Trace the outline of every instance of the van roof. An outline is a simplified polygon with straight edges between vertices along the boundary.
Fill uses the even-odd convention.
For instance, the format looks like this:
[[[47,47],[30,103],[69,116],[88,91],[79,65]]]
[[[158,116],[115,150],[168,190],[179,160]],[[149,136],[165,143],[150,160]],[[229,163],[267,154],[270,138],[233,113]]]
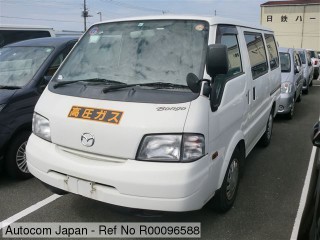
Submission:
[[[125,18],[113,19],[96,23],[97,24],[101,23],[120,22],[128,21],[145,20],[199,20],[206,21],[211,25],[223,24],[230,25],[240,26],[267,31],[272,32],[274,31],[270,29],[262,26],[258,24],[254,24],[242,21],[236,19],[219,17],[202,16],[184,15],[173,15],[168,14],[164,15],[148,16],[137,17]]]
[[[37,46],[46,46],[46,47],[50,46],[55,47],[60,46],[60,45],[72,40],[78,40],[78,37],[46,37],[42,38],[39,38],[26,40],[10,44],[9,44],[3,47],[21,47],[26,46],[30,47]]]
[[[0,29],[3,30],[9,30],[24,29],[22,30],[27,29],[35,29],[52,30],[53,32],[53,28],[52,27],[37,25],[25,25],[9,24],[0,24]]]
[[[293,52],[294,48],[280,47],[278,48],[279,52],[290,53],[288,52]]]

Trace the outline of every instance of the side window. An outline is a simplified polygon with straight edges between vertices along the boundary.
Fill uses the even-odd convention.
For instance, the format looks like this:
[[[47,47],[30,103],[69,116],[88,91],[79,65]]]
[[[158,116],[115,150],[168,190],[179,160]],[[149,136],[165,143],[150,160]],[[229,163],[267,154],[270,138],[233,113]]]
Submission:
[[[220,43],[226,45],[227,47],[228,56],[229,68],[228,73],[223,76],[227,79],[233,78],[232,77],[236,75],[237,75],[242,72],[242,68],[240,51],[238,42],[237,35],[233,35],[229,34],[231,35],[222,35],[221,38]]]
[[[217,43],[219,43],[227,46],[228,60],[229,64],[229,68],[227,73],[222,75],[223,74],[216,76],[220,80],[226,80],[230,79],[239,74],[243,72],[241,58],[240,50],[238,40],[238,33],[236,27],[224,25],[220,25],[217,30],[216,44]]]
[[[262,34],[258,33],[246,32],[244,34],[247,46],[247,50],[248,50],[251,67],[252,75],[253,79],[255,79],[263,75],[268,72],[268,66],[265,47],[263,41]]]
[[[294,55],[294,59],[296,67],[297,66],[301,66],[301,62],[299,57],[297,53],[295,51]]]
[[[279,65],[279,57],[277,48],[275,40],[273,35],[271,34],[265,34],[264,37],[265,35],[266,44],[268,52],[269,60],[271,62],[269,62],[271,70],[276,69]]]
[[[241,58],[240,50],[238,40],[238,35],[237,28],[233,26],[223,25],[219,25],[217,31],[216,42],[227,46],[228,61],[229,65],[228,72],[225,74],[220,74],[215,77],[213,87],[215,91],[215,95],[211,95],[212,98],[214,98],[218,106],[222,99],[223,94],[225,85],[227,81],[237,76],[243,72]]]
[[[72,48],[75,43],[74,41],[72,44],[68,44],[68,45],[54,60],[49,67],[45,74],[45,76],[52,77],[61,64]]]

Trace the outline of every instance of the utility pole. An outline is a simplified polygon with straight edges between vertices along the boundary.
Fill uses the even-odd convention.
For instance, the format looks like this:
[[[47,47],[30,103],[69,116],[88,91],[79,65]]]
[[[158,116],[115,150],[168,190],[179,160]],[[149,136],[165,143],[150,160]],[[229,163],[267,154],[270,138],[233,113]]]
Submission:
[[[84,31],[88,30],[87,29],[86,22],[86,18],[91,17],[92,17],[92,16],[88,14],[88,10],[86,4],[86,0],[84,0],[84,10],[82,12],[82,16],[84,19]]]
[[[215,9],[215,14],[214,14],[216,17],[217,13],[216,15],[216,11]]]
[[[102,20],[102,12],[98,12],[96,13],[100,15],[100,23]]]

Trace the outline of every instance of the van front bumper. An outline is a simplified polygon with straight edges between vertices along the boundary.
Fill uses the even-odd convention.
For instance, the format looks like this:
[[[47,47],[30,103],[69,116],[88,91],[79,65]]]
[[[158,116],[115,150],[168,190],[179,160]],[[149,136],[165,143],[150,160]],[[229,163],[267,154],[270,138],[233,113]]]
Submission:
[[[280,96],[279,106],[277,114],[286,114],[290,112],[292,106],[294,95],[283,93],[281,93]]]
[[[29,171],[36,177],[42,181],[54,187],[100,201],[112,204],[126,207],[143,209],[167,211],[188,211],[200,209],[208,199],[208,189],[207,187],[210,159],[206,156],[194,162],[188,163],[169,163],[149,162],[132,160],[128,159],[123,162],[111,162],[86,158],[62,151],[59,146],[44,140],[32,134],[28,142],[26,151],[28,167]]]

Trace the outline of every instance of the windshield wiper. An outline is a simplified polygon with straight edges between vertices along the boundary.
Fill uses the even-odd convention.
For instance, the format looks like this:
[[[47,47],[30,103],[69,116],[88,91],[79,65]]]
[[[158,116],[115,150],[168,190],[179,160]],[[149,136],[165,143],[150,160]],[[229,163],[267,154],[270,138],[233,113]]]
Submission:
[[[138,84],[140,83],[135,84],[117,85],[113,85],[109,87],[107,87],[103,89],[103,93],[105,93],[114,90],[131,87],[136,86],[145,86],[159,88],[163,88],[163,89],[167,88],[174,89],[181,88],[185,88],[189,89],[189,87],[185,85],[177,84],[162,82],[155,82],[151,83],[144,83]]]
[[[0,85],[0,89],[8,89],[12,90],[17,89],[21,89],[21,87],[17,86],[6,86]]]
[[[88,82],[99,83],[114,84],[118,84],[125,85],[125,83],[118,81],[111,80],[99,78],[93,78],[89,79],[77,80],[66,81],[62,81],[58,82],[53,85],[53,88],[56,88],[60,86],[71,84],[79,82]]]
[[[146,86],[148,86],[160,88],[173,88],[171,89],[184,88],[189,89],[189,87],[187,85],[177,84],[165,82],[155,82],[151,83],[146,83],[141,85]]]

